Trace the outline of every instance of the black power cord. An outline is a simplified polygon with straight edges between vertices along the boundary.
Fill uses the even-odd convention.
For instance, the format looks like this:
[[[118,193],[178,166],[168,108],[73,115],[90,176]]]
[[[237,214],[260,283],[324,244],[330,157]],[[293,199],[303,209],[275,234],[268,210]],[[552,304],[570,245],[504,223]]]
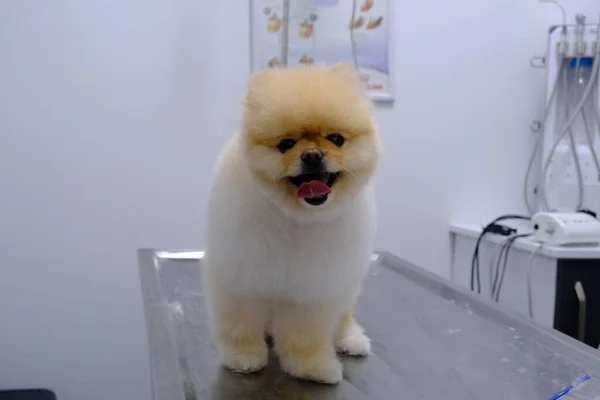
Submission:
[[[492,298],[497,302],[499,302],[501,289],[502,289],[508,263],[508,259],[510,250],[516,240],[520,238],[531,236],[528,232],[527,234],[517,234],[512,236],[508,238],[502,247],[500,251],[496,265],[492,287]]]
[[[475,291],[475,283],[477,283],[477,293],[481,295],[481,286],[479,250],[481,242],[484,236],[489,233],[500,234],[504,236],[509,236],[517,232],[513,228],[509,228],[498,224],[498,222],[509,220],[530,220],[530,217],[513,214],[507,214],[509,215],[504,215],[497,218],[484,227],[477,240],[472,258],[471,267],[470,287],[471,291]]]
[[[597,213],[594,211],[586,209],[581,209],[576,212],[588,214],[589,215],[593,217],[593,218],[597,218]]]

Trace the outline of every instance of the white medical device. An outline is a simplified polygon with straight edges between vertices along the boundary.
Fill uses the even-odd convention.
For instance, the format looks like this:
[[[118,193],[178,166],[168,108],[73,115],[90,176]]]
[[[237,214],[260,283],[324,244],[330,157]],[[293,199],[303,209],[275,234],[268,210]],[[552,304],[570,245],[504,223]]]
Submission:
[[[567,213],[539,212],[532,217],[531,221],[534,231],[534,236],[536,240],[549,245],[592,245],[600,243],[600,222],[592,216],[586,213]]]
[[[540,125],[541,135],[536,146],[541,155],[541,178],[533,192],[537,202],[537,207],[528,204],[530,211],[551,211],[589,209],[594,209],[600,200],[600,26],[599,21],[587,25],[584,15],[577,15],[575,25],[558,26],[550,30],[547,52],[544,65],[547,71],[547,107]]]

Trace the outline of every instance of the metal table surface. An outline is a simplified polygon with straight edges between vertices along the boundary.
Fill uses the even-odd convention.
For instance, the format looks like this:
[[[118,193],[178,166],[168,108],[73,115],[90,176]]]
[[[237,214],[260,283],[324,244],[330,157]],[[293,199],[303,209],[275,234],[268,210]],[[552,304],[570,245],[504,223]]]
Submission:
[[[373,256],[373,265],[357,307],[357,318],[365,327],[372,340],[373,355],[363,359],[343,358],[344,380],[336,387],[296,380],[283,374],[273,354],[266,370],[252,375],[239,375],[221,368],[207,330],[201,282],[201,252],[139,250],[139,264],[148,335],[154,400],[229,399],[301,399],[394,400],[401,399],[498,400],[503,399],[546,400],[587,373],[592,378],[581,387],[560,399],[600,400],[600,352],[557,332],[544,329],[438,277],[387,253],[379,253]]]

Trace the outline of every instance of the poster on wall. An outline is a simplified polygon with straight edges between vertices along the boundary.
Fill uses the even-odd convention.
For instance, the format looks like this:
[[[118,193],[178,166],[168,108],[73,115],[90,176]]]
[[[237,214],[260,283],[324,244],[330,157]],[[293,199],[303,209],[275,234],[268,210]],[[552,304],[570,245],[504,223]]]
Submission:
[[[253,71],[271,67],[323,64],[329,65],[343,61],[353,63],[371,98],[375,101],[393,101],[391,89],[391,73],[389,45],[389,0],[251,0],[251,63]]]

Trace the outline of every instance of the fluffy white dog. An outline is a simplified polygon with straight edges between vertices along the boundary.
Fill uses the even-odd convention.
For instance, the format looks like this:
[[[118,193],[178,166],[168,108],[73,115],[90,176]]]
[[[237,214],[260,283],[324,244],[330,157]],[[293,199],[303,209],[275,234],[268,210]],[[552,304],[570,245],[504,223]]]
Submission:
[[[370,341],[353,316],[353,309],[369,265],[375,226],[374,198],[369,183],[379,157],[380,143],[372,115],[372,108],[351,64],[339,64],[331,67],[308,67],[263,70],[254,74],[249,81],[241,129],[224,147],[216,167],[209,202],[204,280],[212,332],[217,342],[224,366],[239,372],[256,372],[267,365],[268,350],[264,335],[272,335],[276,352],[285,371],[295,377],[333,384],[342,380],[342,367],[335,350],[360,357],[370,353]]]

